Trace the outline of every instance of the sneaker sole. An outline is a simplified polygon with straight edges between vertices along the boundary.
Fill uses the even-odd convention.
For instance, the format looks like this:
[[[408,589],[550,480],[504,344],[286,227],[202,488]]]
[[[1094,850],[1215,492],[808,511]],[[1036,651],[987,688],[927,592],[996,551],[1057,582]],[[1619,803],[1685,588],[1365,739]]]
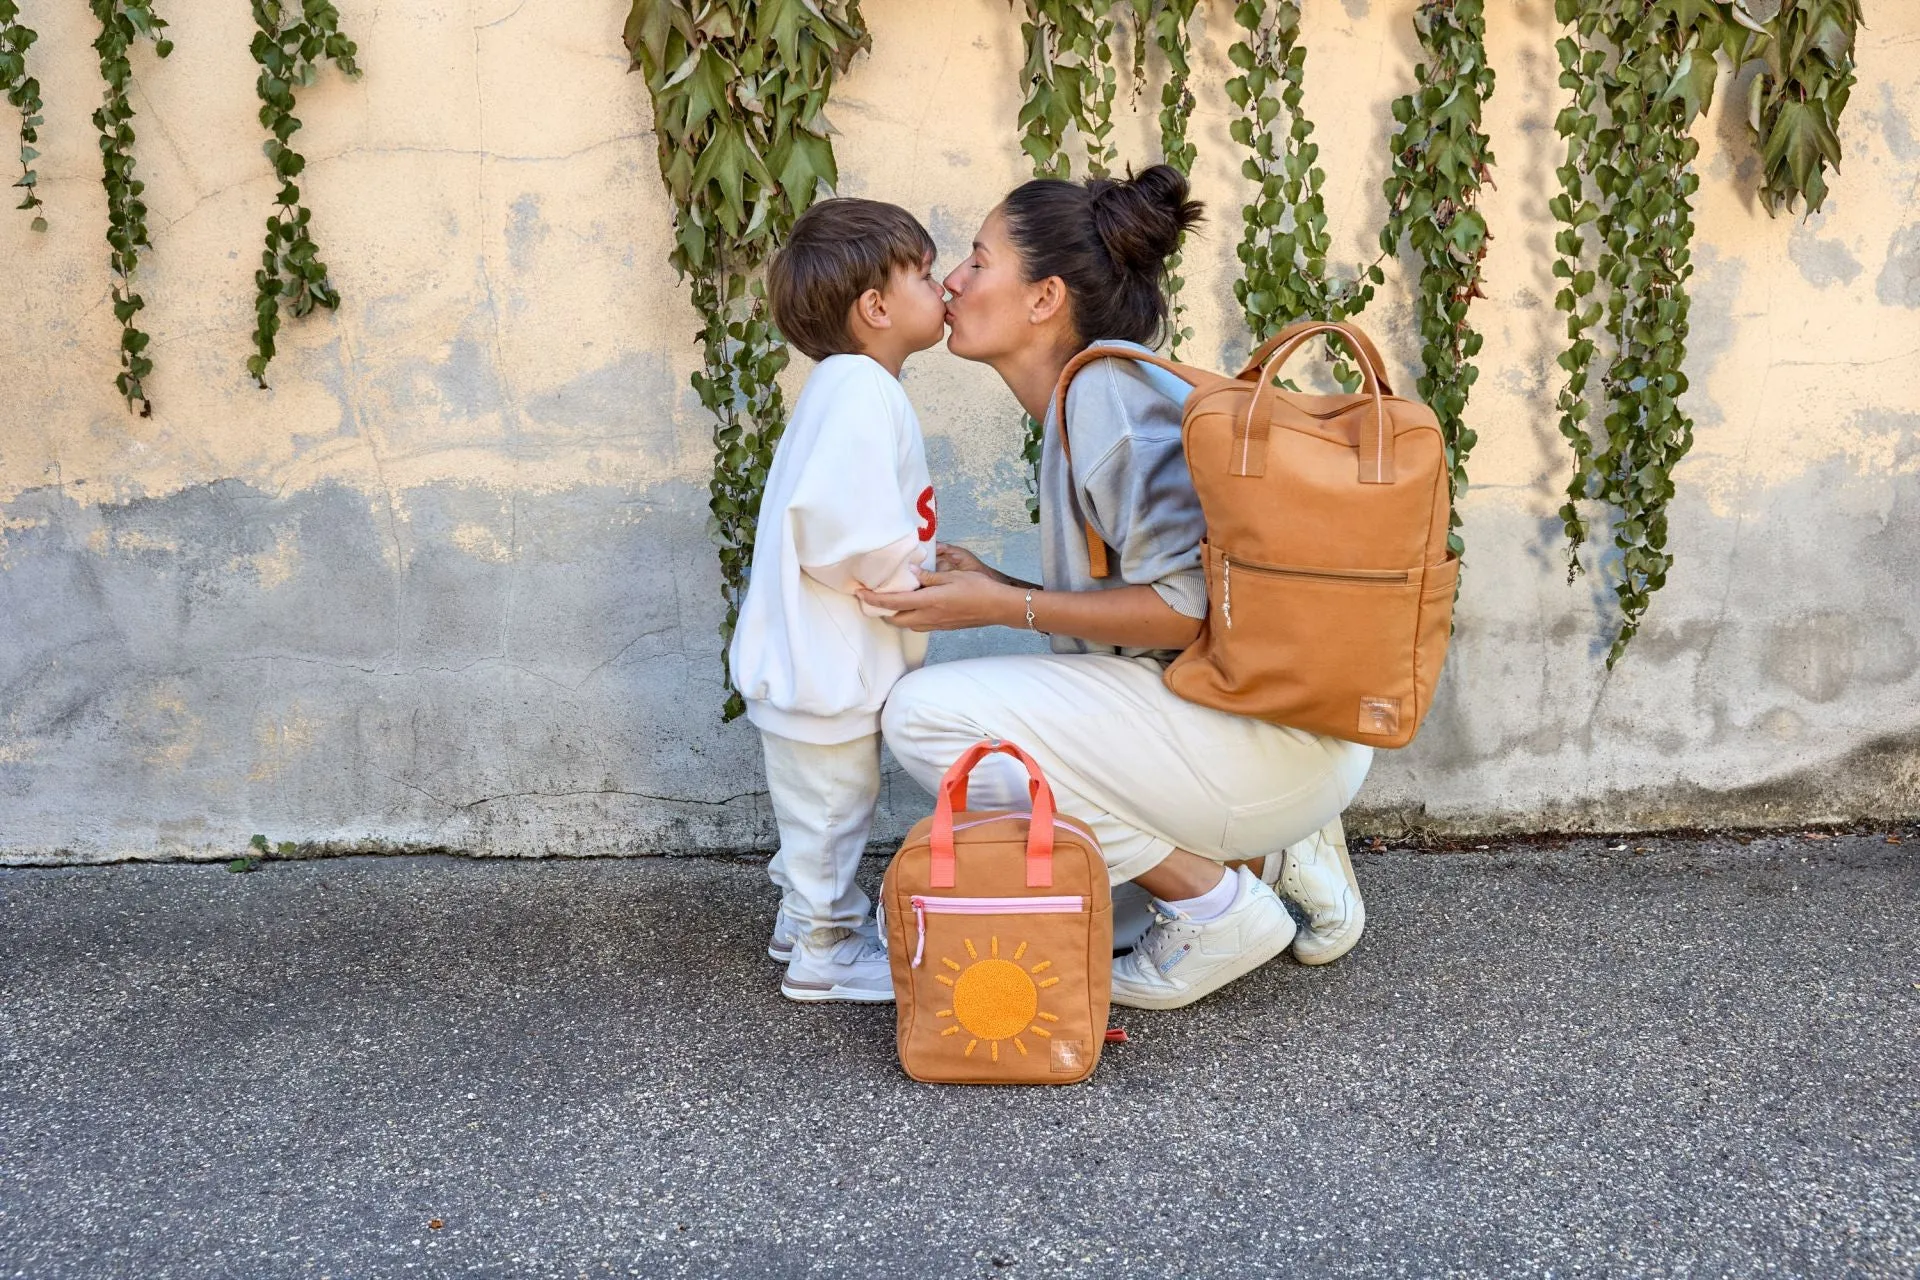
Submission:
[[[782,950],[771,943],[767,948],[766,953],[770,959],[784,965],[790,963],[793,956],[793,949],[790,945]]]
[[[866,991],[838,986],[822,987],[798,985],[783,981],[780,992],[787,998],[796,1002],[811,1003],[835,1002],[856,1003],[891,1003],[895,1001],[892,991],[884,992]]]
[[[1111,1003],[1125,1007],[1152,1010],[1180,1008],[1200,1000],[1267,963],[1288,950],[1298,931],[1297,926],[1283,908],[1282,915],[1289,927],[1284,935],[1275,935],[1276,941],[1270,941],[1243,953],[1210,977],[1208,986],[1164,996],[1150,994],[1135,996],[1116,991],[1111,995]]]

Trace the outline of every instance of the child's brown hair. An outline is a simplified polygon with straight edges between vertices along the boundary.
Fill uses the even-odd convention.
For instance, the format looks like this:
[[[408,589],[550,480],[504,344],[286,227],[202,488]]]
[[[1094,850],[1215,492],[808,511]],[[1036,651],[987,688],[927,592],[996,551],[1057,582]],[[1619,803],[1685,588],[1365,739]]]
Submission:
[[[896,205],[859,198],[834,198],[815,203],[796,221],[787,240],[771,262],[768,275],[769,299],[775,323],[789,343],[816,361],[858,350],[848,323],[853,302],[869,289],[884,289],[895,266],[920,267],[936,250],[931,236],[915,217]]]

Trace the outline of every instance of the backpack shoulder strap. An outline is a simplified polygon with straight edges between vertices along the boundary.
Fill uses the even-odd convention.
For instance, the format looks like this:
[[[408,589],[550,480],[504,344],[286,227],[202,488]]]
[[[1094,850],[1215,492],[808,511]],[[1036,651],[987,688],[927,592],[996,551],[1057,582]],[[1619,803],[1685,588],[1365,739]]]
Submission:
[[[1070,436],[1067,429],[1066,406],[1068,389],[1075,376],[1091,363],[1106,358],[1126,359],[1159,367],[1197,388],[1203,380],[1202,376],[1185,366],[1153,353],[1144,353],[1132,348],[1094,344],[1073,356],[1060,374],[1053,397],[1053,416],[1058,425],[1063,455],[1071,465]],[[1104,540],[1088,521],[1084,529],[1088,550],[1091,576],[1098,581],[1111,575],[1109,552]]]

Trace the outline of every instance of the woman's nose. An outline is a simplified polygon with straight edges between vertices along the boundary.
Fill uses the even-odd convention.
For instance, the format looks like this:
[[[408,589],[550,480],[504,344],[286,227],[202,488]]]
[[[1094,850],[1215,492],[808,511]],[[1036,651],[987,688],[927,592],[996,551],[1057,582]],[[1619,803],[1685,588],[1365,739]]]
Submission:
[[[957,297],[961,291],[958,282],[961,277],[961,269],[957,268],[942,281],[942,286],[949,297]]]

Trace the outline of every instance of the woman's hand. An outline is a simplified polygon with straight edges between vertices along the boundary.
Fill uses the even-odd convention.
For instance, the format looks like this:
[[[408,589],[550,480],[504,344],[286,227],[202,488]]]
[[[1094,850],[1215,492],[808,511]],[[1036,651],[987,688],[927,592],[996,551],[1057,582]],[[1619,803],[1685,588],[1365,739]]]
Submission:
[[[883,594],[863,589],[855,594],[866,605],[895,612],[884,620],[893,626],[918,632],[956,630],[995,625],[1009,625],[1016,612],[1024,619],[1021,593],[994,578],[983,566],[982,571],[940,571],[922,574],[920,588],[916,591]],[[945,563],[950,548],[940,548],[941,563]],[[977,565],[978,559],[957,548]]]

